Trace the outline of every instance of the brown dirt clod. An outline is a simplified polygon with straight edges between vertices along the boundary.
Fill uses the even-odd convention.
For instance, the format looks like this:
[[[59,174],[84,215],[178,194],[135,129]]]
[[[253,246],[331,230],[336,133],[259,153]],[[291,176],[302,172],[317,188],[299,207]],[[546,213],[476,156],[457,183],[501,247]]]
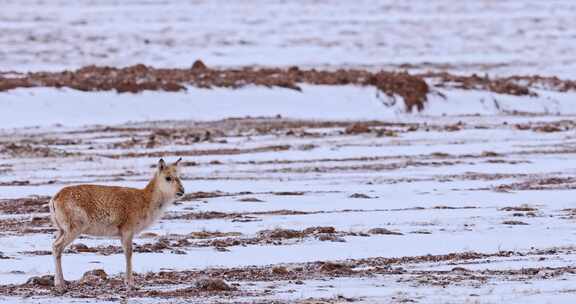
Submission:
[[[355,134],[370,133],[371,131],[370,127],[368,125],[360,123],[357,123],[345,129],[345,133],[348,134]]]
[[[207,278],[202,278],[204,279],[200,279],[195,282],[195,288],[202,291],[212,292],[223,291],[231,291],[236,290],[236,288],[231,286],[221,279]]]
[[[54,276],[52,275],[45,275],[43,276],[36,276],[32,277],[27,280],[26,285],[45,286],[54,286]]]
[[[263,230],[258,232],[258,236],[262,238],[279,239],[301,238],[304,237],[304,234],[298,230],[286,229],[276,228],[278,229],[268,230]]]
[[[319,271],[323,272],[336,273],[348,273],[353,272],[352,268],[349,266],[344,264],[331,262],[325,262],[319,267]]]
[[[355,193],[349,196],[351,198],[370,199],[372,198],[372,197],[365,194],[359,193]]]
[[[290,271],[284,266],[276,266],[271,269],[271,272],[276,275],[286,275],[290,273]]]
[[[369,234],[380,235],[404,235],[401,233],[392,231],[385,228],[373,228],[369,230],[368,231]]]
[[[245,198],[241,198],[236,201],[243,202],[264,202],[264,201],[257,198],[252,197],[249,197]]]
[[[503,221],[502,224],[509,225],[528,225],[530,224],[521,221],[511,220],[505,220],[507,221]]]
[[[102,281],[106,281],[108,279],[108,275],[107,274],[104,270],[100,269],[94,269],[84,273],[84,274],[80,280],[81,283],[97,283]]]
[[[98,251],[94,248],[89,247],[86,245],[81,243],[78,243],[71,245],[69,249],[71,251],[80,253],[85,252],[96,252]]]
[[[316,227],[310,227],[303,230],[302,232],[307,235],[310,234],[332,234],[336,233],[336,229],[334,227],[328,226],[318,226]]]

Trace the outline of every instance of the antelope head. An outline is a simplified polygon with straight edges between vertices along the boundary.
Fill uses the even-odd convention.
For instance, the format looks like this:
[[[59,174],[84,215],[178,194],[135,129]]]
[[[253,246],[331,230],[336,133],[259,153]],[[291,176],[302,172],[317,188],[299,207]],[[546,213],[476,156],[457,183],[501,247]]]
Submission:
[[[169,165],[161,158],[158,164],[158,170],[156,173],[157,182],[157,186],[159,190],[163,197],[169,200],[175,200],[184,196],[185,190],[181,182],[179,172],[179,164],[182,159],[180,157],[177,161]]]

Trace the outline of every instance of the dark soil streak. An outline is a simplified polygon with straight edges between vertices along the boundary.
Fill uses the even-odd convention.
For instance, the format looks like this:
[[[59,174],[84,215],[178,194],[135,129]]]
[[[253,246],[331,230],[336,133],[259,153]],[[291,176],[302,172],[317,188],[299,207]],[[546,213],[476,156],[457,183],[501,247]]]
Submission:
[[[135,274],[136,285],[147,286],[146,290],[135,290],[133,297],[144,297],[165,298],[218,295],[237,297],[250,295],[254,296],[268,294],[248,291],[242,283],[265,282],[279,281],[284,282],[297,282],[305,280],[330,279],[340,277],[372,277],[376,275],[398,276],[399,282],[408,282],[420,285],[428,285],[442,287],[465,284],[484,284],[487,280],[496,278],[507,280],[524,280],[531,278],[549,279],[565,274],[575,274],[576,270],[572,267],[556,267],[511,269],[505,270],[482,270],[474,271],[461,267],[455,267],[448,271],[412,270],[403,266],[425,263],[446,263],[454,265],[497,258],[521,257],[555,255],[560,249],[552,250],[523,252],[507,251],[492,253],[466,252],[449,254],[391,258],[378,257],[337,261],[325,261],[230,268],[211,268],[199,270],[169,271],[151,272],[143,274]],[[111,298],[125,292],[121,275],[110,277],[102,274],[95,280],[84,279],[70,282],[66,292],[62,296],[77,298]],[[52,296],[56,294],[49,280],[31,280],[27,284],[18,284],[0,285],[0,295],[21,296]],[[164,289],[171,286],[178,286],[176,290],[171,291]]]
[[[16,77],[8,77],[0,76],[0,91],[4,91],[19,88],[42,87],[52,87],[59,88],[66,87],[82,91],[107,91],[114,90],[120,93],[135,93],[147,90],[172,92],[186,90],[186,85],[202,88],[222,87],[229,88],[237,88],[249,85],[253,85],[269,87],[281,87],[300,91],[298,84],[304,83],[318,85],[348,85],[373,86],[390,97],[400,96],[404,99],[406,110],[410,112],[414,108],[422,110],[426,101],[429,90],[428,84],[420,77],[413,76],[405,72],[389,72],[381,71],[375,73],[363,70],[341,69],[334,71],[302,70],[297,67],[292,67],[287,69],[275,68],[267,68],[215,69],[206,67],[201,61],[197,61],[190,69],[163,69],[150,67],[140,64],[124,68],[88,66],[74,71],[54,72],[40,72],[21,74]]]

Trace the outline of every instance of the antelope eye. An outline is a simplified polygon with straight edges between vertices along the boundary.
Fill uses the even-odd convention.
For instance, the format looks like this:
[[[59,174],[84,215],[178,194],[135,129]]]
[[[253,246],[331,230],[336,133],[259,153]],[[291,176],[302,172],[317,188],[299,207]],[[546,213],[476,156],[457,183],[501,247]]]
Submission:
[[[169,176],[165,178],[167,182],[171,182],[172,181],[172,177]]]

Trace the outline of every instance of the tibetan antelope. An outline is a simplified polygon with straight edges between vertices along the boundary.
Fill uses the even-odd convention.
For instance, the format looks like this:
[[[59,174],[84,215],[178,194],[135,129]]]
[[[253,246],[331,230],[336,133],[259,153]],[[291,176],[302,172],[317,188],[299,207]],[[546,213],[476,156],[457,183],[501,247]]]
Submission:
[[[132,265],[131,261],[133,236],[152,225],[175,200],[183,196],[185,192],[179,177],[179,165],[180,159],[168,166],[163,159],[159,161],[156,172],[144,189],[96,185],[81,185],[65,187],[58,192],[51,200],[49,204],[52,222],[57,229],[57,235],[52,249],[55,265],[55,287],[63,288],[65,283],[62,271],[61,259],[64,249],[76,239],[80,234],[95,236],[120,237],[125,257],[126,266],[125,281],[128,288],[133,287]]]

